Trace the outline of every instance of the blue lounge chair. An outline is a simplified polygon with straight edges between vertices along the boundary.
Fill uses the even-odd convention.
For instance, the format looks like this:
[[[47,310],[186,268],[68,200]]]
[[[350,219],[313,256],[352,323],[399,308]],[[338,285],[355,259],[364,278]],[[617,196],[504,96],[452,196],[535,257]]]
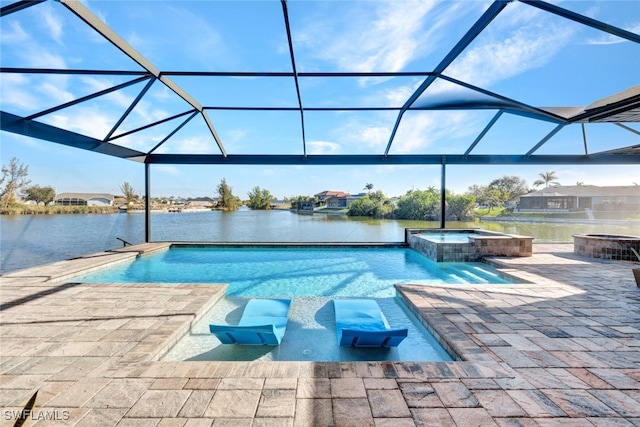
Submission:
[[[264,345],[279,345],[285,333],[288,319],[288,314],[291,300],[285,299],[252,299],[246,304],[241,318],[237,326],[229,325],[222,325],[210,324],[209,329],[223,344]]]
[[[380,308],[375,300],[361,299],[347,299],[343,300],[333,300],[334,304],[338,342],[340,346],[366,347],[395,347],[399,345],[403,339],[407,337],[408,331],[406,328],[398,329],[387,329],[384,323]]]

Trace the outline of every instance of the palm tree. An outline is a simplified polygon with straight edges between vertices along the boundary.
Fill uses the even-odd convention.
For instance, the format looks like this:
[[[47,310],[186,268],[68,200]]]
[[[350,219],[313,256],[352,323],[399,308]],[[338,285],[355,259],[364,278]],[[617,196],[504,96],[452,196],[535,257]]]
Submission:
[[[558,181],[557,180],[557,176],[555,175],[555,171],[547,171],[544,173],[538,173],[541,178],[540,180],[536,180],[533,184],[536,188],[537,187],[544,184],[546,188],[547,187],[548,187],[552,184],[559,185]]]
[[[375,186],[371,183],[367,183],[364,188],[365,189],[370,193],[371,191],[374,187]]]

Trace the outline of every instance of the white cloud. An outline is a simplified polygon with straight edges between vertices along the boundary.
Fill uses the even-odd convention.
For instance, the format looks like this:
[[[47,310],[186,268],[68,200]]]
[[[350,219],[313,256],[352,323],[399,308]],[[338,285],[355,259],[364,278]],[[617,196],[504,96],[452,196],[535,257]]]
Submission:
[[[60,84],[62,80],[66,83],[66,79],[49,79],[38,86],[38,90],[43,94],[54,100],[58,104],[62,104],[70,101],[75,98],[72,93],[71,93],[64,88],[65,84]]]
[[[153,168],[154,172],[158,172],[166,174],[173,176],[177,176],[182,175],[182,171],[177,167],[172,165],[154,165]]]
[[[63,56],[52,52],[44,46],[33,46],[32,49],[27,49],[25,52],[25,57],[28,62],[28,66],[36,68],[62,68],[60,69],[68,68],[65,60]]]
[[[108,88],[114,86],[114,85],[110,80],[102,78],[98,78],[90,76],[81,76],[81,81],[90,88],[90,92],[98,92]]]
[[[387,106],[402,106],[411,96],[422,82],[422,80],[415,80],[412,85],[407,85],[399,86],[395,88],[385,90],[379,98],[385,99],[387,102]]]
[[[212,137],[210,138],[196,136],[194,137],[178,139],[173,139],[167,142],[158,148],[157,153],[185,154],[218,154],[219,151]]]
[[[390,153],[399,154],[427,154],[431,152],[439,153],[444,151],[449,152],[455,152],[456,148],[452,145],[456,139],[477,134],[479,127],[485,122],[463,111],[449,111],[439,112],[434,111],[426,113],[413,113],[404,115],[393,142]],[[436,142],[439,146],[433,147]]]
[[[37,13],[38,12],[41,19],[40,21],[43,26],[48,30],[50,36],[58,43],[62,43],[63,25],[61,17],[56,13],[51,5],[47,3],[46,7],[42,7],[36,8]]]
[[[341,148],[339,144],[333,142],[325,141],[306,141],[307,151],[308,154],[336,154],[340,152]]]
[[[514,76],[546,64],[565,46],[572,34],[572,30],[568,27],[554,27],[548,26],[544,28],[536,28],[528,27],[514,30],[509,36],[483,43],[469,50],[458,60],[445,70],[446,74],[463,81],[471,82],[477,86],[486,86],[498,81]]]
[[[392,147],[392,152],[399,154],[409,153],[414,154],[418,154],[418,152],[423,151],[428,147],[436,140],[434,134],[434,128],[437,124],[433,115],[427,115],[421,114],[416,116],[411,116],[405,115],[395,136]]]
[[[0,27],[0,32],[2,43],[3,45],[8,44],[21,44],[29,41],[30,37],[18,21],[10,21],[6,24],[2,23],[4,24]]]
[[[383,126],[369,126],[363,128],[358,132],[358,136],[361,142],[366,146],[380,149],[384,149],[386,146],[391,133],[391,129]]]
[[[2,73],[0,76],[0,90],[2,93],[2,104],[5,106],[12,106],[31,113],[39,104],[39,99],[32,94],[28,89],[31,82],[25,75],[19,74]]]
[[[432,1],[404,2],[387,3],[379,2],[357,2],[353,5],[356,9],[350,11],[340,20],[333,16],[310,23],[306,28],[296,31],[296,42],[303,46],[308,46],[319,51],[319,58],[336,64],[341,70],[368,72],[381,70],[390,71],[399,71],[424,50],[426,40],[423,20],[436,3]]]
[[[115,122],[114,118],[104,113],[103,111],[93,107],[77,109],[72,116],[60,112],[43,117],[43,121],[52,125],[58,127],[85,135],[98,139],[104,138],[112,128]]]

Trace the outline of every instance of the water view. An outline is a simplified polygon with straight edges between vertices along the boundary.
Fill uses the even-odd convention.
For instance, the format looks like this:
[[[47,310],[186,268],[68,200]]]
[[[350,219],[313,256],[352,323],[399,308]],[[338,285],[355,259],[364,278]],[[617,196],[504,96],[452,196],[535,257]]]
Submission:
[[[151,240],[159,241],[238,242],[403,242],[405,228],[438,228],[439,222],[382,220],[331,215],[298,214],[287,211],[256,211],[242,209],[235,212],[209,211],[186,213],[153,214],[151,224]],[[4,273],[34,266],[122,247],[122,243],[117,238],[135,244],[144,242],[144,214],[88,214],[84,215],[16,216],[0,216],[0,239],[1,251],[0,272]],[[506,233],[534,236],[534,243],[551,242],[572,242],[572,235],[578,233],[596,233],[640,235],[640,226],[639,222],[582,223],[485,222],[447,222],[446,228],[475,227]]]

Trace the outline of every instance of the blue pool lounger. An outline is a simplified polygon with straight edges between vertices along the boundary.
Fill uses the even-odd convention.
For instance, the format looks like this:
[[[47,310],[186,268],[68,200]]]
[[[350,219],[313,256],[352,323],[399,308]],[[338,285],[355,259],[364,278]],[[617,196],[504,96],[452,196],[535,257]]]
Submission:
[[[288,314],[290,306],[291,300],[285,299],[252,299],[246,304],[241,318],[237,326],[229,325],[223,325],[209,324],[210,332],[216,336],[222,343],[227,344],[260,345],[279,345],[285,333],[288,319]]]
[[[342,300],[333,300],[334,304],[338,342],[340,346],[366,347],[397,347],[407,335],[408,331],[406,328],[398,329],[387,329],[384,323],[381,311],[376,301],[367,299],[346,299]]]

